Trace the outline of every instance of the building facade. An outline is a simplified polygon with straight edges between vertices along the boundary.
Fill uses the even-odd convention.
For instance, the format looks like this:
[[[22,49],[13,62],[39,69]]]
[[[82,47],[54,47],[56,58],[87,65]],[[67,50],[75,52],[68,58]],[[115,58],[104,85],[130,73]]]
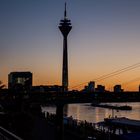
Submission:
[[[115,85],[114,88],[114,92],[117,93],[123,92],[123,90],[121,86],[122,85]]]
[[[18,89],[16,90],[20,89],[27,90],[31,89],[32,85],[32,73],[30,72],[11,72],[8,76],[8,88],[11,89]]]

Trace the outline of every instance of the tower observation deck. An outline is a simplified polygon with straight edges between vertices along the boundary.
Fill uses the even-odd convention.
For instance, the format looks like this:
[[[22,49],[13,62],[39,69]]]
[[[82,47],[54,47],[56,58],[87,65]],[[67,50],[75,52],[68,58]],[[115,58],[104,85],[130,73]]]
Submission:
[[[68,56],[67,41],[67,37],[72,28],[71,23],[71,22],[67,17],[66,3],[65,3],[64,18],[61,20],[60,21],[59,28],[63,36],[63,59],[62,74],[62,83],[63,91],[68,91]]]

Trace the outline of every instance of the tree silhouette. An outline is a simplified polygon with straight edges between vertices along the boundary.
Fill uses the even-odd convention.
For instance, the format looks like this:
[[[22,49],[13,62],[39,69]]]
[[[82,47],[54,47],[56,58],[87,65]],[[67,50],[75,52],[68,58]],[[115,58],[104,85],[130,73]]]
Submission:
[[[5,86],[2,82],[1,80],[0,82],[0,89],[3,89]]]

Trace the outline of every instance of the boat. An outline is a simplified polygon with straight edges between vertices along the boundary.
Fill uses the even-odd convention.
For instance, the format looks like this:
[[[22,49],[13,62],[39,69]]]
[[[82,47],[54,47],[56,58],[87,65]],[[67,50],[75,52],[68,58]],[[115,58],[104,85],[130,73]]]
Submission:
[[[132,110],[132,107],[127,105],[119,106],[116,105],[116,106],[111,105],[107,104],[93,103],[92,102],[91,106],[98,107],[106,108],[120,110]]]

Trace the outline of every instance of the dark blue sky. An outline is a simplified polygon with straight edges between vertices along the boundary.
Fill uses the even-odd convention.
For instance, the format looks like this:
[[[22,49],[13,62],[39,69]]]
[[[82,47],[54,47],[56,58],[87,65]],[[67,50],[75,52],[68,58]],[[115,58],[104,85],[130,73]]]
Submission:
[[[140,62],[140,56],[139,58],[140,48],[140,0],[67,0],[68,10],[68,16],[71,20],[73,28],[69,36],[69,67],[70,85],[74,85],[78,83],[92,80],[102,75],[138,62]],[[0,79],[6,83],[7,83],[7,74],[12,71],[32,71],[34,74],[34,84],[61,84],[62,49],[62,36],[58,29],[59,20],[63,17],[64,4],[65,0],[0,0],[0,75]],[[102,83],[111,86],[116,83],[122,83],[137,77],[138,74],[140,74],[139,70],[135,70],[109,80]],[[132,88],[136,89],[137,82]]]

